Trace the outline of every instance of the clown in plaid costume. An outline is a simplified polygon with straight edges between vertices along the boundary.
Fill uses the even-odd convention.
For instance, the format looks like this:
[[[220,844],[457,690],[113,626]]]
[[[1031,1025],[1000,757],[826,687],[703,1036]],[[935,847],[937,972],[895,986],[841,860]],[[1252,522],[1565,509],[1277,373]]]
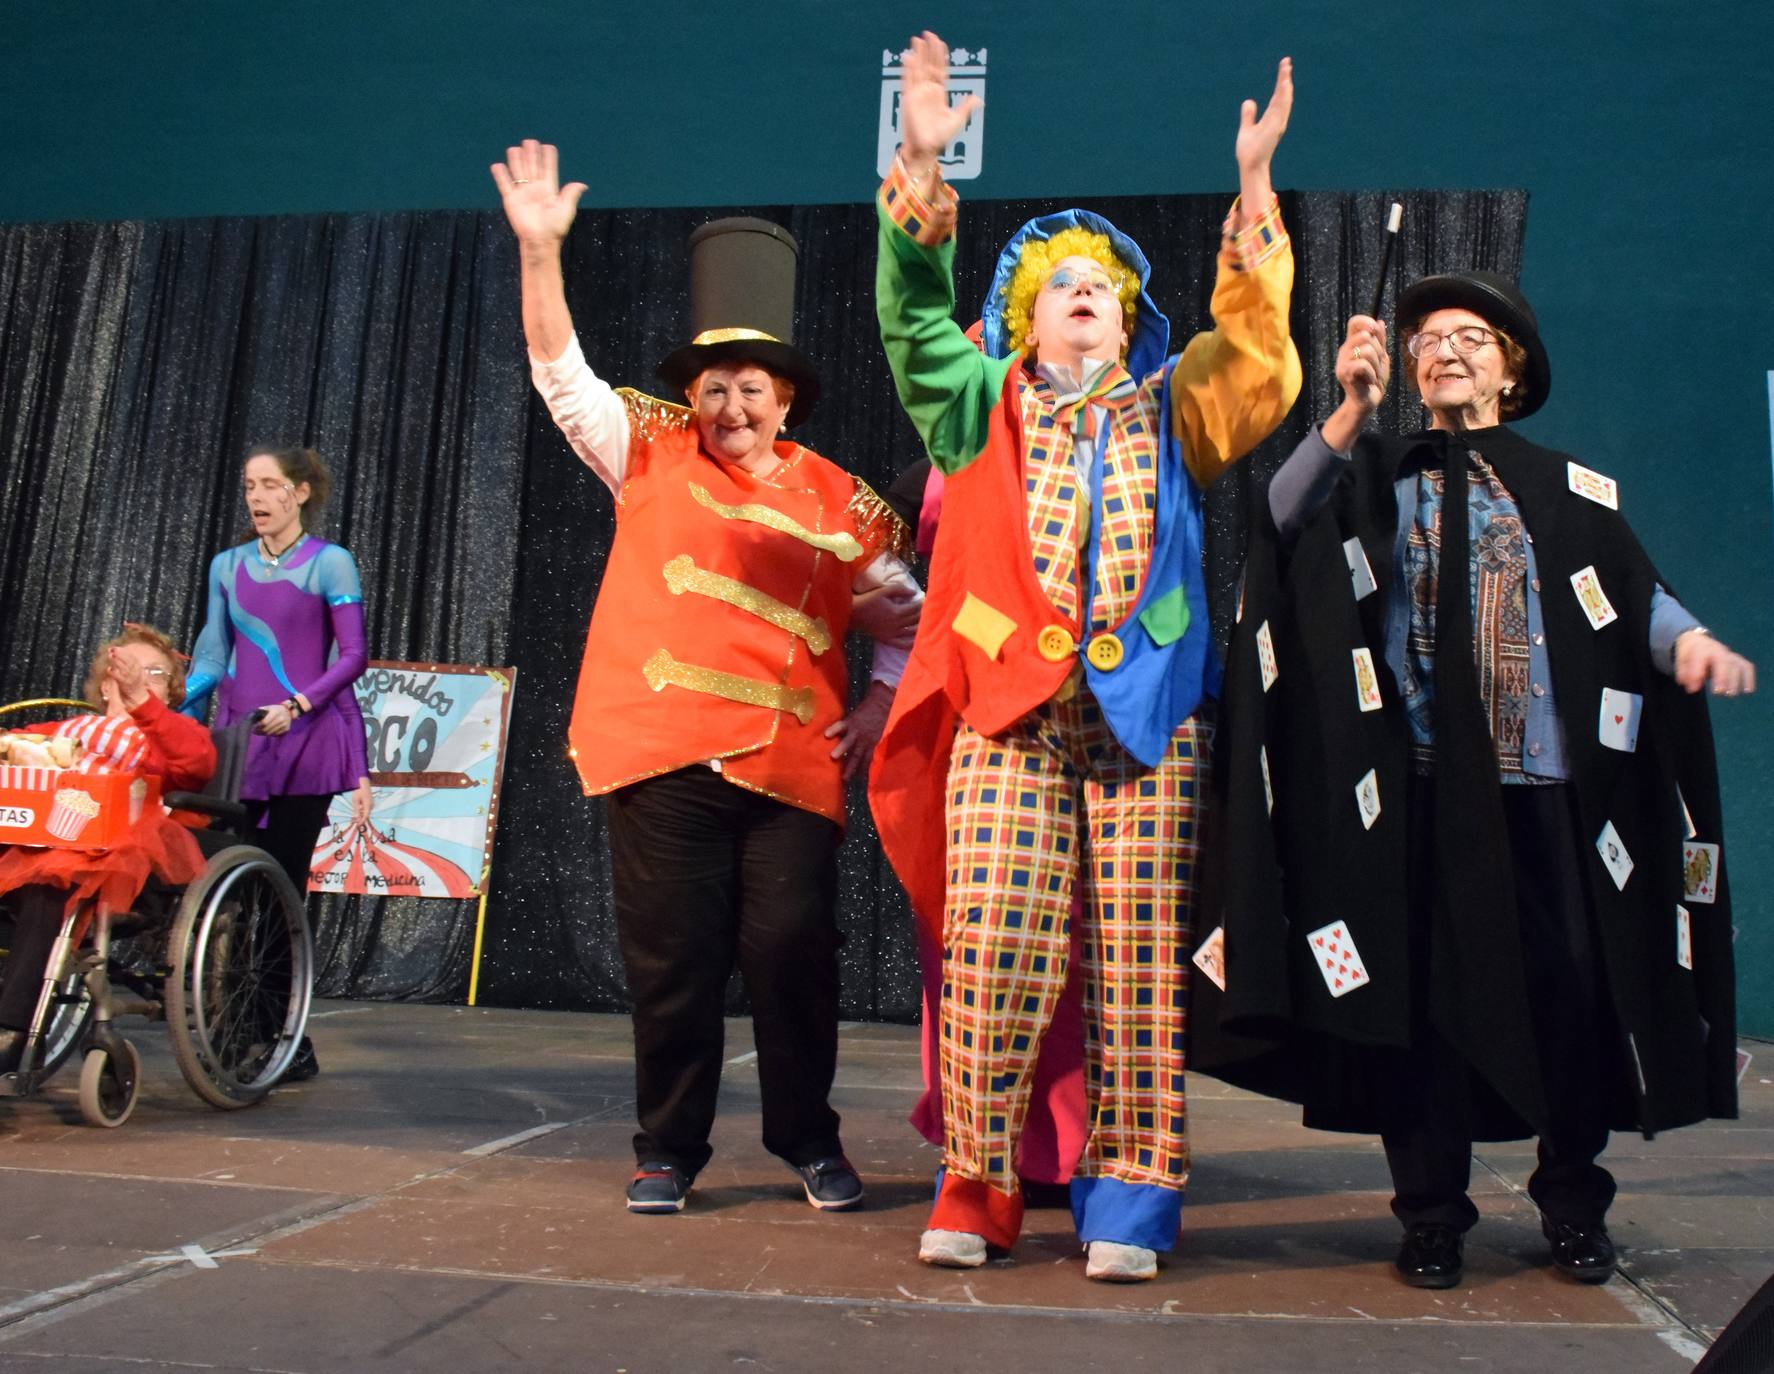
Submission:
[[[1101,217],[1078,209],[1031,221],[1005,246],[985,307],[979,349],[952,318],[955,195],[940,179],[935,156],[971,114],[971,102],[948,105],[946,49],[930,34],[914,40],[904,70],[901,153],[881,190],[877,309],[900,396],[945,479],[945,501],[921,632],[874,767],[870,791],[886,852],[944,952],[940,1024],[945,1139],[943,1184],[919,1253],[929,1263],[971,1265],[1016,1240],[1023,1215],[1014,1158],[1037,1051],[1065,982],[1073,889],[1082,886],[1088,1139],[1070,1191],[1092,1278],[1144,1279],[1175,1241],[1188,1166],[1183,1074],[1191,892],[1208,734],[1196,711],[1217,689],[1201,567],[1201,490],[1276,427],[1299,392],[1299,362],[1287,329],[1293,264],[1268,174],[1292,99],[1291,67],[1284,61],[1267,112],[1247,101],[1238,139],[1242,194],[1227,223],[1212,306],[1216,326],[1167,357],[1168,325],[1144,290],[1150,269],[1138,246]]]

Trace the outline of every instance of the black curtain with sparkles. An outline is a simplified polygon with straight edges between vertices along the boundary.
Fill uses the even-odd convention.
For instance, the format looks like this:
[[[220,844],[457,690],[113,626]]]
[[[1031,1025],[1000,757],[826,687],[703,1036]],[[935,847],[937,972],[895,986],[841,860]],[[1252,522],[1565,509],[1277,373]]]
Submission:
[[[306,443],[330,460],[336,486],[318,530],[352,549],[363,575],[371,657],[519,666],[478,993],[489,1004],[609,1010],[626,1006],[611,909],[601,800],[582,797],[564,752],[566,723],[585,627],[613,530],[610,495],[557,435],[530,388],[519,320],[515,246],[497,214],[439,213],[0,227],[0,700],[76,692],[92,649],[127,619],[154,622],[188,645],[200,627],[207,560],[240,537],[239,463],[251,443]],[[688,231],[720,213],[756,214],[786,224],[801,242],[798,341],[824,372],[825,399],[797,437],[881,489],[923,451],[896,402],[873,320],[875,217],[870,205],[581,213],[566,247],[569,302],[590,363],[612,382],[657,390],[652,366],[685,336]],[[1389,199],[1406,204],[1387,294],[1426,271],[1475,266],[1518,275],[1527,197],[1508,191],[1283,195],[1297,265],[1292,321],[1307,376],[1301,401],[1277,433],[1209,494],[1209,581],[1217,633],[1225,635],[1248,505],[1308,426],[1337,403],[1332,361],[1347,315],[1368,308]],[[315,898],[321,992],[346,997],[459,1001],[466,996],[478,905],[406,898]],[[905,898],[883,860],[858,787],[841,861],[845,1017],[909,1020],[919,987]],[[1151,293],[1172,322],[1172,350],[1206,323],[1224,196],[1105,198],[1090,203],[1139,241],[1156,265]],[[968,203],[955,267],[960,301],[980,300],[998,248],[1022,222],[1063,202]],[[1394,384],[1378,422],[1395,430],[1419,422],[1394,339]],[[867,649],[852,645],[853,676],[866,672]]]

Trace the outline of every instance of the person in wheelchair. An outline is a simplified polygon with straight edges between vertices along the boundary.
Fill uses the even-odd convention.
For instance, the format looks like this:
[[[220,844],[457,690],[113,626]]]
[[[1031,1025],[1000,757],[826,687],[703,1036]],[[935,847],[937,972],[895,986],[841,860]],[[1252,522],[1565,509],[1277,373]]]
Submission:
[[[192,881],[204,867],[203,855],[191,829],[205,823],[187,812],[144,817],[124,843],[105,851],[12,847],[0,852],[0,900],[14,912],[14,933],[0,986],[0,1074],[16,1069],[35,1010],[63,915],[80,902],[97,898],[116,911],[129,910],[152,881],[174,887]],[[96,651],[83,691],[95,712],[33,727],[34,733],[77,740],[86,750],[75,767],[88,771],[133,771],[159,776],[164,792],[200,792],[216,768],[216,749],[207,728],[176,710],[186,695],[182,659],[167,636],[148,626],[131,624]]]

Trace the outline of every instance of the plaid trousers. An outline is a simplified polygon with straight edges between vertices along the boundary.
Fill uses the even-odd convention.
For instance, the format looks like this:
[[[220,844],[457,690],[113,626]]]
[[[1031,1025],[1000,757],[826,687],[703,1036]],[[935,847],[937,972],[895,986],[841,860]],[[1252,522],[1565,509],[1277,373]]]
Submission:
[[[1035,1057],[1066,978],[1073,885],[1082,878],[1085,1052],[1089,1137],[1077,1175],[1181,1189],[1187,1183],[1188,1153],[1184,1091],[1186,994],[1190,963],[1189,903],[1197,854],[1197,796],[1208,762],[1211,728],[1193,716],[1179,728],[1161,764],[1149,770],[1118,745],[1087,688],[1047,703],[999,737],[987,738],[962,725],[951,752],[947,808],[949,858],[940,1031],[945,1113],[945,1167],[953,1178],[979,1180],[1004,1193],[1015,1193],[1014,1151],[1028,1103]]]

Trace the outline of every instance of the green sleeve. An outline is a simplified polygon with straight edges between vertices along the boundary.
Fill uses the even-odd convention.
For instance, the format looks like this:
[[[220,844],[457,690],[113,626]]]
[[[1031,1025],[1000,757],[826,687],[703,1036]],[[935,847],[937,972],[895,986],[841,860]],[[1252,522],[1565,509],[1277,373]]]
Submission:
[[[920,244],[890,220],[877,205],[880,224],[876,301],[882,340],[902,406],[913,421],[936,467],[948,475],[960,470],[980,454],[987,439],[992,409],[998,402],[1012,360],[986,358],[954,320],[953,240],[931,248]]]

